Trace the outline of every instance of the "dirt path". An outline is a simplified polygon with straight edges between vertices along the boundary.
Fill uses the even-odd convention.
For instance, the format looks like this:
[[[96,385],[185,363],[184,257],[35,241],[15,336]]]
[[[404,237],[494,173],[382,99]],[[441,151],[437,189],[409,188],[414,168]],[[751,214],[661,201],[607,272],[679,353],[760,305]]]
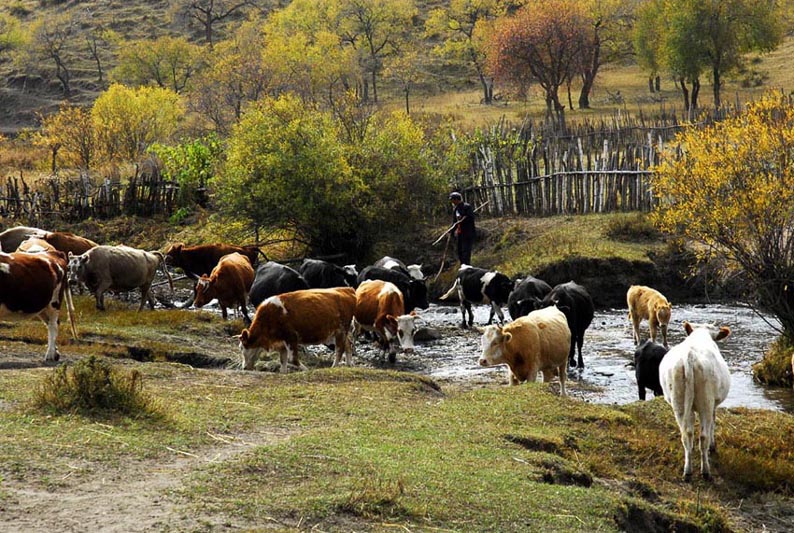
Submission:
[[[169,450],[173,455],[172,459],[156,459],[124,463],[105,471],[76,474],[74,481],[68,472],[60,479],[51,481],[48,487],[32,486],[22,481],[9,480],[3,483],[5,502],[0,505],[0,531],[8,532],[91,531],[114,532],[167,531],[192,531],[220,526],[236,528],[244,525],[235,523],[234,518],[221,515],[198,515],[192,510],[186,514],[176,493],[191,473],[208,465],[225,461],[259,446],[275,444],[289,438],[289,433],[282,431],[232,436],[226,435],[216,436],[219,445],[196,451]]]

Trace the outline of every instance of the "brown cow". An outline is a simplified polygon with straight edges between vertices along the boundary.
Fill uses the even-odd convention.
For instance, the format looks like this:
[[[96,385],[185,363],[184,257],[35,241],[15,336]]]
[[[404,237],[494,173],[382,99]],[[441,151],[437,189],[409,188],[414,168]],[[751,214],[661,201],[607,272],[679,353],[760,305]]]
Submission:
[[[202,275],[197,284],[194,305],[199,308],[209,303],[212,299],[217,298],[220,306],[223,318],[227,319],[227,307],[239,307],[246,321],[250,323],[247,307],[248,294],[254,279],[254,270],[250,263],[248,258],[239,253],[233,253],[222,257],[218,264],[212,271],[210,276]]]
[[[667,332],[671,314],[671,305],[665,296],[656,290],[646,286],[632,285],[627,292],[627,302],[629,310],[629,319],[632,323],[635,343],[640,344],[640,324],[644,318],[648,320],[651,340],[655,342],[660,328],[664,347],[668,348]]]
[[[44,232],[36,236],[46,241],[56,249],[67,254],[80,255],[93,248],[99,245],[96,242],[69,232],[63,232],[58,231],[54,232]]]
[[[24,319],[38,316],[48,327],[48,347],[43,361],[57,361],[60,357],[56,344],[58,331],[58,320],[61,304],[65,300],[73,337],[78,338],[74,320],[74,310],[67,280],[67,258],[62,252],[48,252],[30,253],[19,252],[10,254],[0,253],[0,318]]]
[[[239,246],[222,243],[209,244],[192,246],[186,246],[182,243],[174,243],[167,248],[165,254],[166,264],[173,267],[182,269],[186,275],[192,279],[197,279],[204,275],[210,275],[222,257],[235,252],[243,255],[249,259],[251,266],[256,268],[259,254],[265,255],[257,246]]]
[[[298,358],[298,345],[309,345],[324,344],[333,340],[336,348],[335,365],[340,363],[343,353],[348,353],[351,348],[349,334],[356,303],[355,289],[349,286],[329,289],[313,289],[290,292],[268,298],[258,307],[253,321],[248,329],[244,329],[239,337],[244,369],[252,370],[259,355],[263,350],[280,352],[281,372],[286,372],[288,357],[296,365],[302,367]]]
[[[355,342],[361,330],[374,331],[378,337],[383,350],[388,353],[389,362],[394,363],[396,359],[396,348],[393,342],[396,337],[404,351],[413,352],[414,348],[413,338],[416,327],[416,313],[405,314],[402,292],[393,283],[381,280],[366,280],[361,283],[356,291],[356,307],[354,316],[352,342]],[[348,366],[353,362],[347,359]]]

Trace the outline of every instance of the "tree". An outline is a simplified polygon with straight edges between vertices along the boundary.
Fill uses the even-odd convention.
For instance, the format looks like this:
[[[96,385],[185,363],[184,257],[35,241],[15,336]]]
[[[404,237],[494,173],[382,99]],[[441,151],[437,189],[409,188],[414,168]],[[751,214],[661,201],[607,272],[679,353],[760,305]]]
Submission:
[[[438,35],[443,39],[442,43],[436,46],[434,50],[439,55],[471,65],[476,73],[483,91],[483,103],[488,104],[492,103],[493,95],[493,84],[485,69],[486,59],[481,40],[477,31],[484,23],[503,15],[505,11],[505,3],[498,0],[451,0],[446,8],[440,8],[432,11],[426,22],[425,29],[426,35],[432,37]]]
[[[794,274],[794,134],[794,107],[790,98],[769,96],[750,105],[744,114],[703,129],[690,128],[681,134],[679,141],[686,151],[680,160],[670,153],[657,169],[654,186],[661,203],[655,215],[662,228],[685,236],[699,245],[695,249],[702,258],[711,252],[723,258],[724,264],[741,267],[747,289],[746,297],[751,304],[770,311],[781,321],[783,335],[790,341],[794,339],[794,289],[791,285]]]
[[[384,66],[385,59],[398,53],[401,45],[407,41],[412,27],[412,19],[418,13],[412,0],[339,0],[339,15],[338,30],[343,42],[349,44],[360,54],[359,59],[365,78],[364,90],[362,98],[365,102],[369,97],[367,77],[371,80],[373,101],[378,103],[377,79]]]
[[[488,42],[487,53],[488,68],[496,78],[517,86],[520,92],[525,92],[531,81],[535,81],[544,89],[548,117],[555,115],[560,125],[564,125],[564,107],[559,100],[559,88],[582,71],[582,58],[587,57],[590,44],[587,18],[580,4],[573,0],[539,0],[521,8],[514,16],[504,17],[497,22]]]
[[[347,161],[337,127],[330,114],[292,95],[285,94],[276,99],[266,98],[248,106],[228,141],[227,160],[224,174],[213,181],[218,204],[222,210],[248,220],[255,229],[268,228],[287,232],[309,247],[312,253],[324,254],[345,251],[354,254],[370,243],[362,242],[369,207],[361,200],[366,187],[353,173]]]
[[[99,145],[107,159],[113,161],[134,161],[144,154],[153,142],[167,143],[177,132],[184,113],[183,105],[179,95],[168,89],[149,87],[130,88],[119,84],[113,84],[95,100],[91,113],[97,129]]]
[[[100,24],[88,28],[85,34],[86,45],[89,53],[97,68],[98,80],[99,85],[104,83],[104,70],[103,65],[113,46],[119,42],[118,35],[112,30],[106,28]]]
[[[10,52],[23,46],[25,42],[25,36],[20,21],[11,15],[0,13],[0,57]]]
[[[31,61],[35,66],[50,62],[54,65],[54,74],[61,84],[64,96],[69,97],[72,91],[71,86],[72,68],[79,58],[79,51],[78,46],[80,31],[80,26],[78,18],[67,12],[58,15],[50,16],[36,20],[30,27],[31,38],[26,59]]]
[[[215,28],[218,23],[223,21],[247,6],[253,5],[251,1],[245,0],[177,0],[174,7],[175,13],[179,15],[185,16],[199,23],[203,31],[205,43],[211,48],[214,43]]]
[[[57,169],[56,158],[60,155],[64,165],[72,165],[84,170],[88,170],[95,159],[98,152],[97,133],[90,109],[63,103],[57,113],[41,118],[41,129],[38,135],[37,143],[48,147],[51,151],[53,159],[51,172],[55,173]]]
[[[390,78],[397,82],[403,93],[405,102],[405,113],[410,115],[409,98],[410,92],[416,82],[420,79],[421,75],[419,68],[419,51],[411,46],[408,50],[404,49],[401,55],[390,58],[386,63],[386,67],[384,73],[387,78]]]
[[[147,40],[124,43],[120,50],[117,67],[113,70],[113,78],[117,81],[134,86],[155,84],[159,87],[170,89],[178,93],[184,90],[192,77],[200,67],[202,59],[202,49],[181,37],[174,38],[165,36],[151,41]]]
[[[663,39],[662,27],[659,23],[663,12],[663,0],[650,0],[639,7],[636,13],[636,19],[632,33],[633,47],[640,67],[649,72],[648,86],[651,93],[658,89],[655,83],[663,67],[662,47]]]

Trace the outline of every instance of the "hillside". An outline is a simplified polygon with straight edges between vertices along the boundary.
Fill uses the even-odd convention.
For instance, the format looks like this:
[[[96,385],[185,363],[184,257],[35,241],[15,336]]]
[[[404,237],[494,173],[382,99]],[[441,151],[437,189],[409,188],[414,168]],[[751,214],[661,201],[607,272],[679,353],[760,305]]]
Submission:
[[[203,44],[203,30],[193,18],[177,14],[172,6],[180,3],[166,0],[90,1],[17,0],[0,4],[0,14],[12,14],[28,26],[41,17],[50,22],[63,13],[80,16],[80,29],[100,28],[111,30],[122,40],[151,39],[166,35],[183,36],[196,43]],[[422,36],[419,71],[422,75],[410,96],[412,110],[450,115],[466,128],[491,122],[503,116],[517,120],[528,114],[542,114],[544,103],[539,89],[531,90],[526,101],[511,102],[496,88],[499,101],[493,106],[480,105],[481,96],[476,78],[464,68],[445,64],[430,51],[435,43]],[[57,79],[33,68],[31,64],[14,63],[7,54],[0,55],[0,133],[8,135],[38,125],[37,114],[51,114],[64,99]],[[623,65],[607,65],[602,68],[592,96],[592,110],[569,110],[572,119],[610,114],[616,110],[656,112],[660,109],[680,108],[680,95],[671,80],[663,80],[661,93],[650,95],[647,90],[646,76],[636,65],[630,63]],[[794,85],[794,77],[788,64],[794,50],[794,38],[789,37],[779,49],[766,55],[749,58],[747,70],[726,78],[723,100],[743,102],[769,89],[787,90]],[[78,103],[90,103],[108,83],[108,74],[115,62],[114,45],[100,53],[105,74],[100,83],[95,62],[85,49],[71,60],[74,92],[68,100]],[[420,15],[413,21],[417,34],[421,35],[425,19],[429,11],[446,3],[440,0],[424,0],[417,3]],[[227,35],[247,14],[238,11],[216,24],[215,30],[218,40]],[[404,95],[384,80],[382,104],[403,108]],[[263,16],[286,2],[279,0],[257,0],[255,9]],[[705,108],[711,104],[710,86],[704,81],[700,102]]]

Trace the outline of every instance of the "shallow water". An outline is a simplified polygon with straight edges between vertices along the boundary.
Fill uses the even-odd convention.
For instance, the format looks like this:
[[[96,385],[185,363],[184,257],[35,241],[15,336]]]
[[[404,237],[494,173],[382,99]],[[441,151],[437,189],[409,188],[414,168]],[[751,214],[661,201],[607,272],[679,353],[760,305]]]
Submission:
[[[735,305],[676,305],[670,326],[669,341],[671,346],[681,341],[685,336],[682,325],[685,320],[694,323],[707,322],[730,326],[732,334],[718,344],[732,374],[732,387],[723,407],[740,406],[794,412],[794,390],[785,388],[769,388],[752,381],[751,365],[762,358],[764,352],[777,335],[773,327],[751,310]],[[586,368],[582,371],[570,371],[572,395],[595,402],[609,404],[623,404],[639,400],[633,368],[626,366],[633,360],[634,344],[626,309],[611,309],[597,312],[591,325],[585,334],[583,354]],[[480,332],[455,330],[460,321],[459,307],[433,306],[421,313],[426,325],[442,329],[443,339],[418,345],[417,353],[408,360],[402,355],[398,355],[398,368],[402,364],[408,370],[415,370],[439,379],[470,380],[474,383],[507,383],[505,367],[483,368],[477,364],[480,348]],[[475,324],[484,325],[488,318],[488,307],[475,306]],[[643,322],[641,329],[643,339],[648,335],[647,322]],[[654,394],[648,391],[648,399]]]

